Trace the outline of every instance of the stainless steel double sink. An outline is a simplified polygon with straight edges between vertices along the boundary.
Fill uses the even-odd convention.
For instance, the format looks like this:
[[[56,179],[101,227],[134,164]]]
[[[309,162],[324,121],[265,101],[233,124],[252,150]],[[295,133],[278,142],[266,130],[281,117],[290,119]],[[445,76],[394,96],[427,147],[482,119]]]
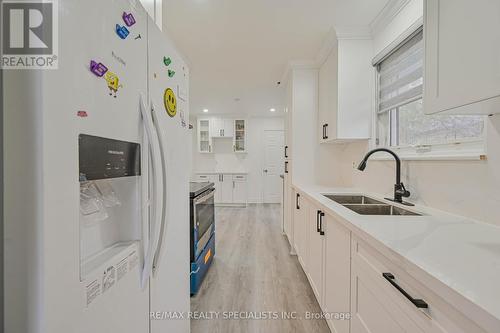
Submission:
[[[324,194],[324,196],[333,201],[338,203],[351,210],[359,214],[364,215],[375,215],[398,216],[422,216],[422,214],[418,213],[396,206],[392,205],[367,197],[363,195],[336,195]]]

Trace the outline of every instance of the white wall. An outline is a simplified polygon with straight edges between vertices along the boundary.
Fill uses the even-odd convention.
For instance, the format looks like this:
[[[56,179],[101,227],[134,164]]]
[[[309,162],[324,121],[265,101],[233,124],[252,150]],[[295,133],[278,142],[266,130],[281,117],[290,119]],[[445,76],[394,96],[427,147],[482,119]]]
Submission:
[[[263,181],[264,157],[264,145],[263,136],[265,130],[284,130],[284,119],[281,117],[270,117],[268,118],[249,118],[247,126],[248,131],[247,136],[247,153],[243,154],[235,154],[233,151],[233,144],[232,139],[214,139],[213,148],[213,153],[207,154],[202,154],[198,152],[197,141],[197,123],[196,118],[191,118],[190,121],[193,126],[192,139],[193,143],[192,148],[193,155],[192,164],[192,173],[201,172],[207,172],[216,170],[229,171],[233,171],[244,170],[248,172],[248,203],[262,203],[264,187]]]
[[[487,137],[488,157],[487,161],[415,161],[403,162],[403,179],[408,189],[412,192],[411,201],[474,219],[500,225],[500,115],[487,119]],[[316,168],[318,182],[329,185],[342,186],[353,186],[360,189],[392,196],[395,179],[395,167],[393,161],[369,161],[365,172],[359,172],[355,168],[368,150],[370,145],[366,142],[338,145],[328,145],[323,149],[320,162]],[[415,22],[409,17],[417,19],[422,13],[422,0],[413,0],[394,18],[392,22],[374,36],[376,48],[375,54],[394,40],[397,36]]]

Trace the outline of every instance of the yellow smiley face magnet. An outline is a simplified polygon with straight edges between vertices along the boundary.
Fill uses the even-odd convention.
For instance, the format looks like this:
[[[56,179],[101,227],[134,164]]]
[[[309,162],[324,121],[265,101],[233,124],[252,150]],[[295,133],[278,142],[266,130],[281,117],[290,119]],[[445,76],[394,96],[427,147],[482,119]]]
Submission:
[[[172,89],[171,88],[167,88],[164,93],[164,105],[168,115],[171,117],[175,117],[177,110],[177,104],[175,95]]]

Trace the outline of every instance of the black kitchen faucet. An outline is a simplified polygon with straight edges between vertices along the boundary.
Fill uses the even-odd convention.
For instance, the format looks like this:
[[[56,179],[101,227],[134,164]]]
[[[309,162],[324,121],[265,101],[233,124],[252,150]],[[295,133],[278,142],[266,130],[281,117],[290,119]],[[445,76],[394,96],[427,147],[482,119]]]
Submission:
[[[396,183],[394,186],[394,199],[385,198],[388,200],[403,204],[409,206],[414,206],[413,204],[403,201],[403,197],[410,197],[410,192],[406,190],[405,186],[401,181],[401,161],[398,155],[392,151],[388,149],[384,148],[378,148],[372,150],[367,153],[359,165],[357,170],[364,171],[368,160],[371,155],[377,152],[385,152],[391,154],[394,158],[396,162]]]

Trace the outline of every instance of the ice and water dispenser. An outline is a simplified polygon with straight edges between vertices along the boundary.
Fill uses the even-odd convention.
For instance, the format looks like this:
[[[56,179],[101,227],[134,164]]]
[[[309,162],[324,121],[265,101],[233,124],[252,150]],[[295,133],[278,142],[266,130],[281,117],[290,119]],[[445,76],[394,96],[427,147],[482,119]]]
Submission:
[[[81,134],[79,138],[79,170],[80,192],[80,276],[83,281],[88,273],[96,269],[118,253],[141,239],[142,229],[142,216],[141,149],[139,144],[111,139]]]

